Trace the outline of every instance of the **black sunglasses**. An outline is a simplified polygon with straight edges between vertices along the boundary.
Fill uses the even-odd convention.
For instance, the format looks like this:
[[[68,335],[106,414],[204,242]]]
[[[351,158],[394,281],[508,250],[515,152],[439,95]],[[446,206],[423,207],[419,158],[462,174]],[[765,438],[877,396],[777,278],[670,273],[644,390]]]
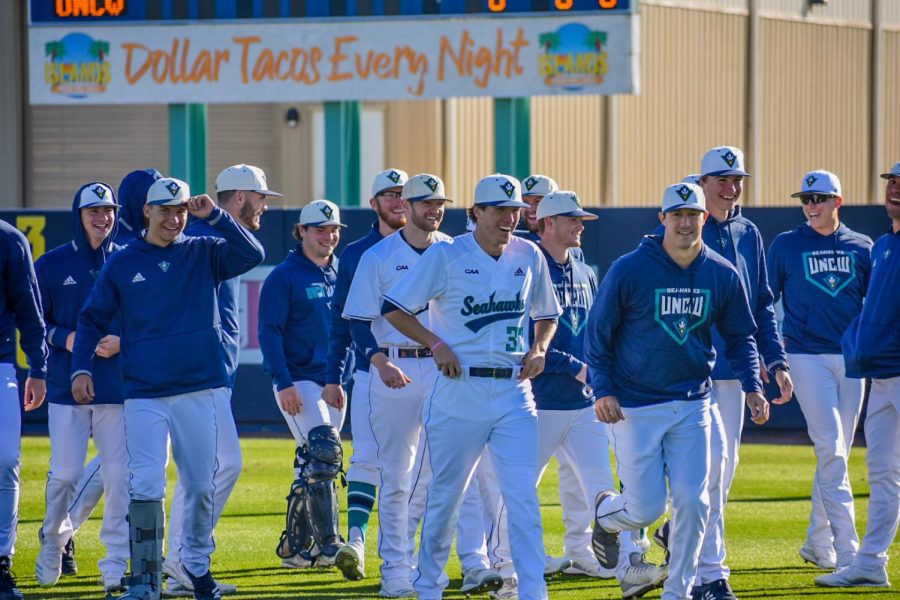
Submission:
[[[817,194],[811,194],[807,195],[800,196],[800,198],[802,205],[814,204],[815,205],[823,203],[835,197],[834,196]]]

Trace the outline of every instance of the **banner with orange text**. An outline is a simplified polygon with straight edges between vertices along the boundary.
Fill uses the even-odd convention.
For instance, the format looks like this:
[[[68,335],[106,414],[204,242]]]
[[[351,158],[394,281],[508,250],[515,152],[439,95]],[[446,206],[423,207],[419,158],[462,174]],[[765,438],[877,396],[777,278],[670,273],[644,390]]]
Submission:
[[[33,27],[29,30],[30,100],[31,104],[87,104],[218,103],[409,99],[475,96],[504,97],[580,94],[631,94],[639,92],[639,14],[525,18],[380,20],[304,23]]]

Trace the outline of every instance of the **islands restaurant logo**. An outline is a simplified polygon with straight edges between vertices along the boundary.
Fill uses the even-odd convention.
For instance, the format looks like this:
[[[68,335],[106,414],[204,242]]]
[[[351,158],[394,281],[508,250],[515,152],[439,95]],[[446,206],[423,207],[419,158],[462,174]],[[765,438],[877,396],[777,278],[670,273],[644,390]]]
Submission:
[[[110,64],[107,59],[111,48],[109,42],[94,39],[84,33],[70,33],[60,40],[50,41],[44,44],[46,61],[45,66],[45,84],[49,86],[52,93],[63,94],[73,98],[83,98],[91,94],[103,93],[110,81]]]
[[[563,87],[570,90],[578,90],[586,86],[602,83],[608,71],[607,53],[605,49],[607,42],[607,31],[593,31],[579,23],[570,23],[561,27],[554,32],[545,32],[538,36],[539,49],[538,60],[539,72],[546,85]]]

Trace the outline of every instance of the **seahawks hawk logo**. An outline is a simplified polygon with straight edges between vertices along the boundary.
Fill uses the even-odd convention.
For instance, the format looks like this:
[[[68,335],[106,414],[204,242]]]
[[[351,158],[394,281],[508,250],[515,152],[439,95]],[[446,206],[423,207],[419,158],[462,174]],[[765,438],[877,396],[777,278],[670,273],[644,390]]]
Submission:
[[[733,167],[737,159],[737,157],[734,153],[729,150],[725,154],[721,156],[724,161],[729,167]]]
[[[500,187],[505,194],[508,198],[512,198],[515,191],[515,186],[511,182],[507,181],[502,185]]]
[[[433,177],[429,177],[424,183],[432,192],[435,192],[439,184],[437,180]]]
[[[582,209],[582,206],[579,199],[576,194],[571,194],[569,197],[574,203],[578,209]]]
[[[170,263],[169,262],[164,260],[157,264],[163,271],[163,272],[167,272],[169,267],[170,267]]]
[[[386,177],[390,180],[395,183],[398,183],[400,179],[400,174],[395,171],[392,170],[386,174]]]
[[[527,191],[531,191],[539,182],[535,177],[532,176],[525,180],[524,184],[526,188]]]
[[[180,190],[180,186],[176,182],[173,181],[166,183],[165,188],[169,191],[173,198],[177,196]]]
[[[319,207],[320,212],[324,215],[324,217],[328,220],[332,219],[333,211],[333,210],[330,206],[326,205],[323,205]]]
[[[676,194],[681,198],[683,202],[687,202],[693,194],[693,191],[685,185],[684,185],[677,189],[676,190]]]
[[[105,198],[107,191],[106,187],[98,184],[91,189],[97,197],[101,200]]]
[[[812,188],[812,187],[814,183],[817,179],[814,175],[809,175],[806,179],[805,181],[807,186],[807,188]]]

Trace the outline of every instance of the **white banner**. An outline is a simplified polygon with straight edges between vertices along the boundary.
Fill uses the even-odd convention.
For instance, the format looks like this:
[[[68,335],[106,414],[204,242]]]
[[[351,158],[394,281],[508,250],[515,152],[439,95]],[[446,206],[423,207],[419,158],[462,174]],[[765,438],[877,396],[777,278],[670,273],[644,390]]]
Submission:
[[[416,99],[471,96],[516,97],[542,95],[638,93],[639,72],[639,15],[582,15],[576,18],[556,17],[343,22],[331,23],[174,25],[97,27],[31,27],[29,34],[30,103],[36,104],[222,103]]]

